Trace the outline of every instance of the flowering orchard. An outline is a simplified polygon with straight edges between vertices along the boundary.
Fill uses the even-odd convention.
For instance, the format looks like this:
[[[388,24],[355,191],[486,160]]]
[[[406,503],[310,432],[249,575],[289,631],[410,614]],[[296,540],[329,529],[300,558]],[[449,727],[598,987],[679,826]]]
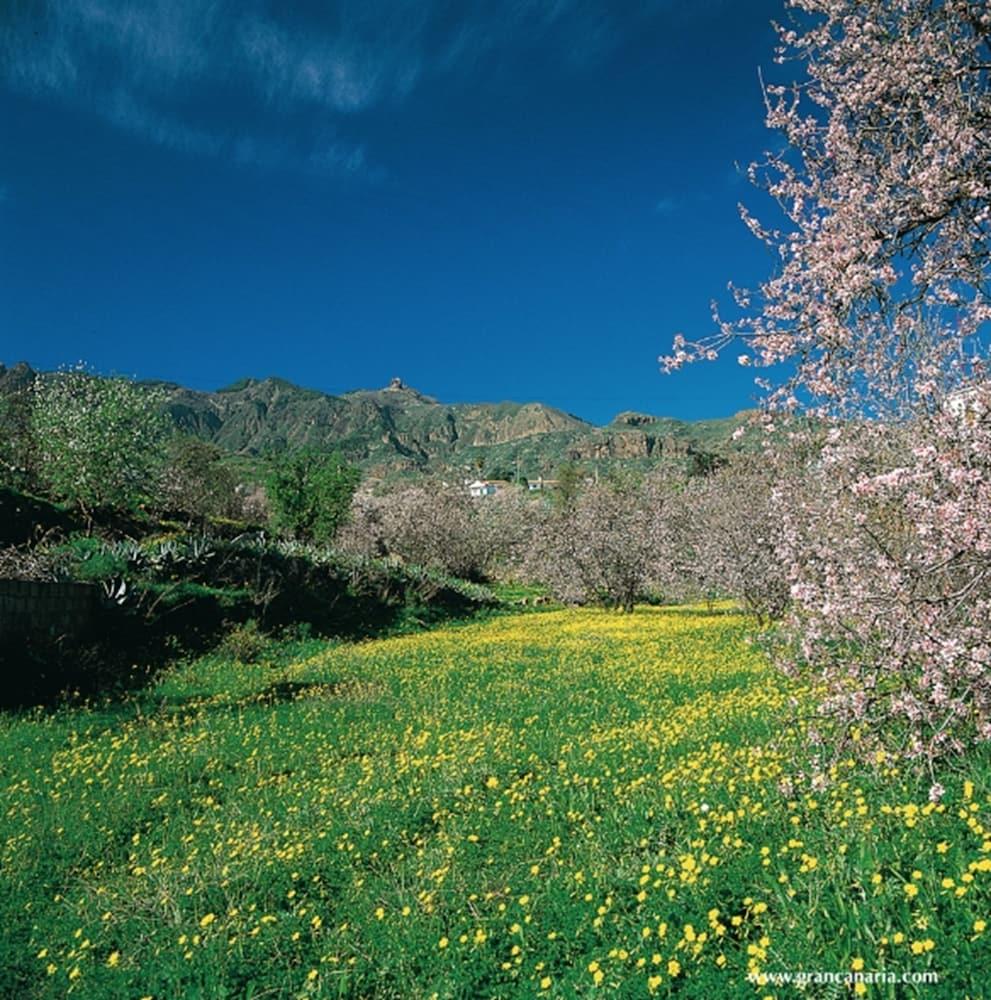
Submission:
[[[738,318],[720,321],[717,335],[693,346],[678,338],[667,369],[743,342],[741,362],[764,367],[783,363],[793,376],[768,387],[769,409],[793,411],[803,406],[835,428],[806,475],[783,480],[778,491],[792,599],[793,662],[816,669],[830,690],[824,708],[916,755],[936,756],[991,737],[991,484],[991,418],[986,359],[991,305],[991,8],[975,0],[792,0],[793,20],[780,27],[779,62],[800,64],[804,74],[793,86],[766,86],[767,124],[786,138],[785,151],[751,167],[751,177],[775,199],[777,222],[763,223],[744,210],[746,224],[779,255],[780,268],[755,291],[737,291]]]

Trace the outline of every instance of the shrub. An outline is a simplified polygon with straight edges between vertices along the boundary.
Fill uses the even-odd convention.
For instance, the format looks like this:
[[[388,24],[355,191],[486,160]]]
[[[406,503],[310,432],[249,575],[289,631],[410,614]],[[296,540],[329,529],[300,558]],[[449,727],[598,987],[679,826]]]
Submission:
[[[66,574],[77,580],[87,582],[101,582],[124,576],[128,568],[128,560],[120,550],[97,537],[77,535],[53,548],[52,554],[63,568]]]
[[[220,651],[241,663],[250,664],[259,662],[270,645],[270,640],[261,629],[256,619],[251,619],[236,626],[226,635],[219,647]]]

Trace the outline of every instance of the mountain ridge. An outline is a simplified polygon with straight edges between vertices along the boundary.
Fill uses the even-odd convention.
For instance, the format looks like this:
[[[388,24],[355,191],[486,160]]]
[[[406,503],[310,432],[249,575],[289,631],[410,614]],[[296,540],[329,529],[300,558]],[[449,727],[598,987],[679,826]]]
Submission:
[[[340,452],[370,475],[382,477],[467,471],[496,478],[550,476],[564,462],[645,467],[665,461],[683,461],[694,453],[727,454],[740,448],[731,436],[734,429],[745,422],[748,410],[729,418],[688,421],[625,410],[602,427],[541,402],[443,403],[395,378],[382,389],[355,389],[337,396],[271,376],[264,378],[246,377],[214,391],[194,390],[173,382],[146,379],[138,384],[158,387],[167,394],[165,408],[178,429],[214,443],[232,454],[250,458],[276,450],[306,446]],[[9,368],[0,363],[0,394],[21,388],[35,377],[34,369],[22,362]]]

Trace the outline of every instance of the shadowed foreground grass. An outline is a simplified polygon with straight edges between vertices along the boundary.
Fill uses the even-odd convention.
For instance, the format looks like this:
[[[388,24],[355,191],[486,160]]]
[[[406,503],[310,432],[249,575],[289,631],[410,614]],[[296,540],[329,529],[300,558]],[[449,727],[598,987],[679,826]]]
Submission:
[[[984,996],[990,958],[987,756],[966,761],[967,773],[940,777],[948,791],[939,806],[926,800],[932,779],[897,761],[817,763],[802,724],[786,722],[807,696],[782,680],[745,639],[753,624],[740,614],[640,608],[632,617],[588,610],[526,614],[426,634],[346,646],[318,646],[289,666],[247,666],[214,657],[183,666],[129,705],[0,720],[0,971],[0,995],[23,997],[546,997]],[[862,982],[796,988],[774,983],[774,972],[852,972]],[[939,973],[941,983],[917,987],[877,980],[925,971]]]

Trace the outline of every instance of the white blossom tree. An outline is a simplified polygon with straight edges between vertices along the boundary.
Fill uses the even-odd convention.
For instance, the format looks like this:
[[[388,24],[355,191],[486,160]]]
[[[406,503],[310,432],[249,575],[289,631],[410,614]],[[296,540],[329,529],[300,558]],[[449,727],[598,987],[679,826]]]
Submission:
[[[746,224],[779,256],[780,268],[755,291],[736,293],[740,316],[721,321],[714,337],[691,345],[679,337],[665,368],[714,355],[735,341],[745,346],[740,361],[763,368],[781,363],[794,374],[776,383],[767,381],[769,412],[805,407],[822,421],[837,420],[805,483],[783,483],[779,491],[784,545],[791,582],[796,665],[817,669],[831,692],[823,707],[864,734],[900,744],[911,754],[934,756],[991,738],[991,602],[991,426],[986,361],[991,302],[991,10],[984,0],[791,0],[796,19],[780,28],[779,60],[802,63],[806,75],[793,85],[766,87],[767,123],[786,138],[785,150],[750,169],[776,201],[781,221],[764,224],[744,210]]]
[[[529,560],[529,573],[547,585],[558,598],[570,603],[599,603],[633,612],[635,602],[662,579],[667,551],[667,528],[668,488],[660,478],[652,477],[641,483],[603,483],[590,486],[578,493],[570,503],[547,509],[535,532]]]
[[[789,591],[780,549],[782,537],[781,520],[773,490],[781,466],[767,457],[740,457],[733,463],[705,476],[692,477],[672,499],[668,530],[670,545],[669,574],[678,589],[707,597],[727,596],[737,599],[763,623],[782,616],[788,605]]]
[[[69,502],[88,513],[100,508],[132,509],[147,500],[155,489],[157,472],[163,462],[163,447],[171,427],[162,411],[162,393],[121,378],[99,378],[79,368],[37,377],[33,389],[32,424],[38,478],[45,489],[56,498]]]
[[[462,488],[437,483],[412,486],[381,494],[365,490],[358,493],[353,502],[350,519],[337,542],[345,550],[371,556],[396,558],[408,563],[434,568],[470,580],[484,580],[511,571],[518,565],[527,546],[536,508],[534,502],[516,490],[497,496],[474,499]]]

